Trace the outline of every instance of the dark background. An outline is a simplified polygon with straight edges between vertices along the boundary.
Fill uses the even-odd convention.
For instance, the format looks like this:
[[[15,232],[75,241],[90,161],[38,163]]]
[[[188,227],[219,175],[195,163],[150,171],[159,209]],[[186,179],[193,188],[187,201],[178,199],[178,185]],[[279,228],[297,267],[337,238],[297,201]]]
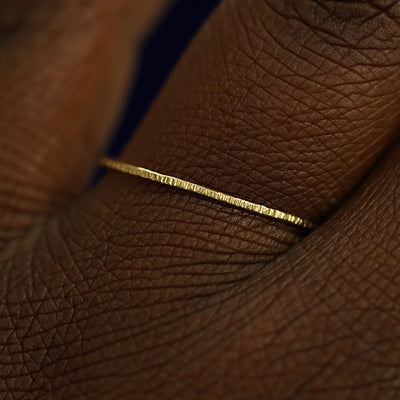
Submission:
[[[109,147],[108,153],[112,155],[118,155],[133,133],[148,109],[169,73],[196,32],[220,0],[175,0],[144,44],[139,69],[125,108],[113,139]]]

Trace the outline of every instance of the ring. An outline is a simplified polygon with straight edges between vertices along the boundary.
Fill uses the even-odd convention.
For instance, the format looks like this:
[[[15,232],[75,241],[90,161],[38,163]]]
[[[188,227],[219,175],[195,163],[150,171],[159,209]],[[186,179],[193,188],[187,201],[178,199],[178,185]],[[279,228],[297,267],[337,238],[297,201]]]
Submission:
[[[168,175],[163,174],[147,169],[106,157],[99,158],[99,164],[109,169],[157,182],[172,187],[188,191],[217,201],[223,203],[255,213],[275,219],[291,223],[298,226],[309,229],[315,229],[315,223],[288,213],[259,204],[255,203],[236,197],[211,189],[201,185]]]

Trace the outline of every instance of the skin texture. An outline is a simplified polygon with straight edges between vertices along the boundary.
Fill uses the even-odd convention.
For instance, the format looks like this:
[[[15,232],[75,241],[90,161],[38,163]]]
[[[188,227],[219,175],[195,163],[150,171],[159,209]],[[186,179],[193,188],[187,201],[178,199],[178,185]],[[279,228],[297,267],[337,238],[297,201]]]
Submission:
[[[400,1],[223,0],[183,56],[121,159],[312,219],[320,224],[312,233],[146,181],[111,172],[93,190],[82,192],[95,158],[105,142],[122,97],[128,70],[127,48],[138,42],[145,26],[160,9],[162,3],[133,0],[85,2],[67,0],[58,8],[51,2],[38,2],[27,8],[2,5],[1,33],[0,122],[2,126],[0,164],[1,243],[0,267],[0,397],[6,399],[266,399],[395,399],[399,397],[400,197],[400,150],[394,137],[400,126]]]

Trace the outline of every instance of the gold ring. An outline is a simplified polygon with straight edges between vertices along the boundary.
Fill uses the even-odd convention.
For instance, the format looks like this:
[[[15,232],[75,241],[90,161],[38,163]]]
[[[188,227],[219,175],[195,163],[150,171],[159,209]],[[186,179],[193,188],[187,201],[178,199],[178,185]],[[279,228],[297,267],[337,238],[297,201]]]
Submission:
[[[298,226],[309,229],[315,229],[315,224],[307,220],[282,211],[278,210],[223,193],[192,182],[168,175],[163,174],[141,167],[136,166],[106,157],[99,158],[99,164],[107,168],[131,175],[158,182],[165,185],[184,190],[215,200],[219,202],[227,204],[275,219],[291,223]]]

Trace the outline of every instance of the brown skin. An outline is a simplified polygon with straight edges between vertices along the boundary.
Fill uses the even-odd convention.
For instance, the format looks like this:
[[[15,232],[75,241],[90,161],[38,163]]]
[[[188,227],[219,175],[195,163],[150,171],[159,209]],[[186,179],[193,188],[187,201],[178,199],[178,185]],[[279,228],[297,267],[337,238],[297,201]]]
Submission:
[[[145,24],[132,33],[132,28],[158,11],[162,1],[129,0],[85,2],[67,0],[59,10],[50,0],[20,9],[15,27],[1,30],[0,119],[2,127],[0,163],[1,250],[0,261],[0,397],[6,399],[311,399],[394,399],[400,396],[400,321],[400,147],[390,144],[400,125],[400,1],[377,0],[358,2],[303,0],[225,0],[206,23],[171,76],[145,120],[121,158],[318,221],[320,226],[311,233],[149,182],[110,172],[95,189],[80,194],[117,113],[126,81],[120,70],[128,71],[127,48],[138,41]]]

